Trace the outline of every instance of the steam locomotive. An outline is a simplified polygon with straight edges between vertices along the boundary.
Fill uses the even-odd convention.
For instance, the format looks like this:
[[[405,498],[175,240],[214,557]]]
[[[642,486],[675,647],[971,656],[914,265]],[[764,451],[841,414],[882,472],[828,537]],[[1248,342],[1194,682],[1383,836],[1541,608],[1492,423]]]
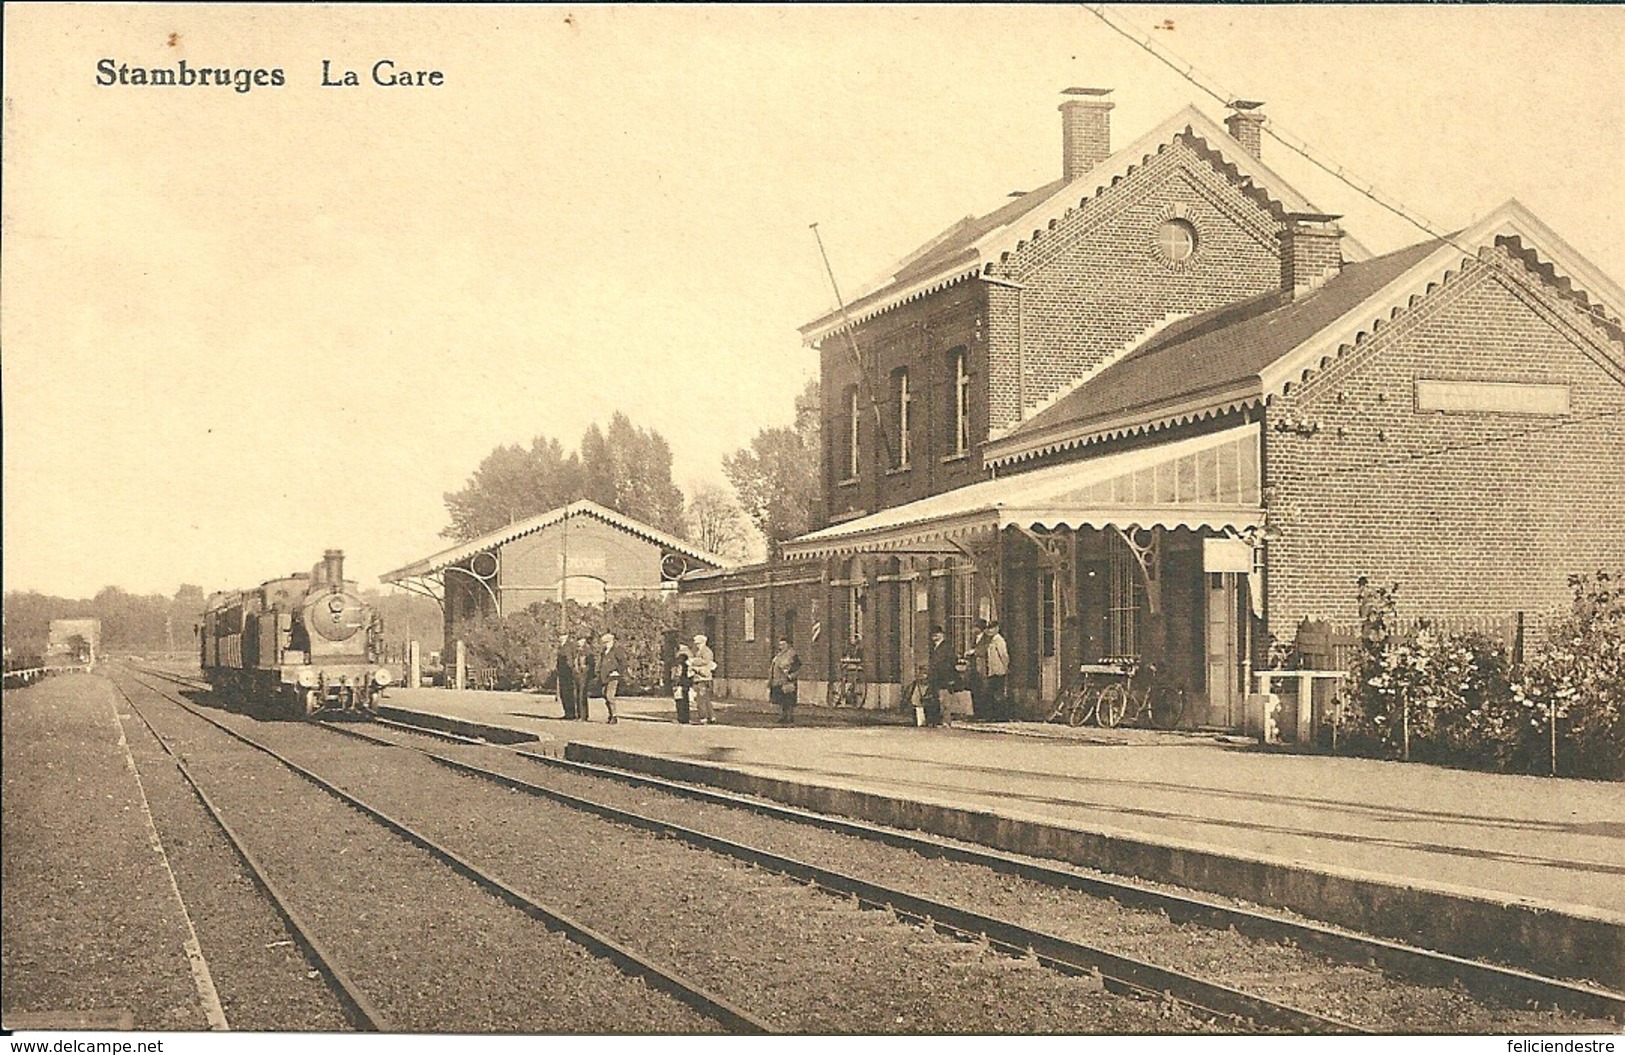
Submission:
[[[200,664],[204,676],[223,697],[242,699],[292,716],[309,716],[329,709],[369,714],[375,711],[379,694],[392,680],[391,672],[380,663],[382,627],[377,611],[360,599],[354,583],[343,579],[343,551],[329,549],[311,571],[268,581],[251,590],[218,592],[210,597],[200,625]]]

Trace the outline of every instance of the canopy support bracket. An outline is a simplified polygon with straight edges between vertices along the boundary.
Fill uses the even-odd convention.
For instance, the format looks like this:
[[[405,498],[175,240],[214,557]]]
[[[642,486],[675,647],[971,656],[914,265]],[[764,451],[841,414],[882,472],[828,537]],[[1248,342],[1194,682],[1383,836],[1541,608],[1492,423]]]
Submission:
[[[1149,614],[1156,615],[1160,607],[1160,577],[1159,556],[1161,528],[1135,528],[1132,533],[1116,525],[1112,526],[1133,555],[1145,579],[1147,603]],[[1143,532],[1147,537],[1146,541],[1141,542],[1139,537]]]

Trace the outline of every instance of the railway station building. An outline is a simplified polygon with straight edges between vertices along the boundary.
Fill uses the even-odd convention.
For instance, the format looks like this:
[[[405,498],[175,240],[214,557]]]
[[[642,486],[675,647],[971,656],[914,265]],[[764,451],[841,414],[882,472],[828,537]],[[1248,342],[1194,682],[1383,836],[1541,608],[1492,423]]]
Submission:
[[[464,626],[479,618],[522,610],[537,601],[572,601],[596,605],[618,597],[675,595],[677,580],[687,572],[726,568],[731,562],[616,511],[584,499],[514,523],[446,549],[383,575],[380,581],[432,597],[442,605],[446,642],[460,640]]]
[[[1008,690],[1019,713],[1037,717],[1081,663],[1122,656],[1152,662],[1189,692],[1186,725],[1241,729],[1245,696],[1272,643],[1291,641],[1304,620],[1354,622],[1356,577],[1400,584],[1401,615],[1445,619],[1550,610],[1568,602],[1567,575],[1625,565],[1625,294],[1516,200],[1455,233],[1376,256],[1267,165],[1259,104],[1237,102],[1222,125],[1189,106],[1121,149],[1112,150],[1108,91],[1071,89],[1062,105],[1062,176],[981,216],[964,218],[899,261],[885,279],[800,330],[820,356],[823,420],[822,526],[784,544],[778,562],[684,576],[679,599],[687,629],[711,631],[725,692],[763,696],[774,636],[789,634],[805,660],[803,694],[820,697],[844,653],[861,657],[870,706],[888,706],[923,669],[932,624],[967,649],[975,618],[1000,619],[1011,652]]]

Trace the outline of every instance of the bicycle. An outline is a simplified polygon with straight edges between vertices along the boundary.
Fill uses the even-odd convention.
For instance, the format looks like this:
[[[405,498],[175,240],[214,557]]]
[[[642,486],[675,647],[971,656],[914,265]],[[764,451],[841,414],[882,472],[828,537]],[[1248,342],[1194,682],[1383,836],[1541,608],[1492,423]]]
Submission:
[[[1102,689],[1098,705],[1101,716],[1110,720],[1102,723],[1115,727],[1127,716],[1131,724],[1166,730],[1178,727],[1186,708],[1186,691],[1183,685],[1171,685],[1159,675],[1156,665],[1131,662],[1122,668],[1123,679]]]
[[[1126,708],[1126,696],[1122,695],[1122,686],[1115,682],[1103,686],[1097,685],[1093,679],[1105,677],[1116,679],[1126,678],[1129,672],[1123,663],[1103,659],[1101,663],[1079,665],[1081,680],[1069,689],[1058,695],[1053,709],[1045,720],[1049,722],[1064,721],[1068,726],[1077,727],[1090,722],[1106,727],[1115,726],[1121,719]]]
[[[839,677],[830,683],[828,694],[829,704],[833,707],[844,707],[863,708],[866,701],[868,687],[863,675],[862,660],[843,659],[839,661],[840,670]]]

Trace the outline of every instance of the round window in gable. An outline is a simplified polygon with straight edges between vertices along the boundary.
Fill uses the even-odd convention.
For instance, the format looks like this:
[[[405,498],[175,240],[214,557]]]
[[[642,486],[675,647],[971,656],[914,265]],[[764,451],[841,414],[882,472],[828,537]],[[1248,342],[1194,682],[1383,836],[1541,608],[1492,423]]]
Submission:
[[[1156,232],[1155,241],[1158,252],[1168,263],[1183,264],[1189,261],[1195,254],[1198,242],[1196,230],[1192,224],[1183,219],[1173,218],[1163,222]]]

